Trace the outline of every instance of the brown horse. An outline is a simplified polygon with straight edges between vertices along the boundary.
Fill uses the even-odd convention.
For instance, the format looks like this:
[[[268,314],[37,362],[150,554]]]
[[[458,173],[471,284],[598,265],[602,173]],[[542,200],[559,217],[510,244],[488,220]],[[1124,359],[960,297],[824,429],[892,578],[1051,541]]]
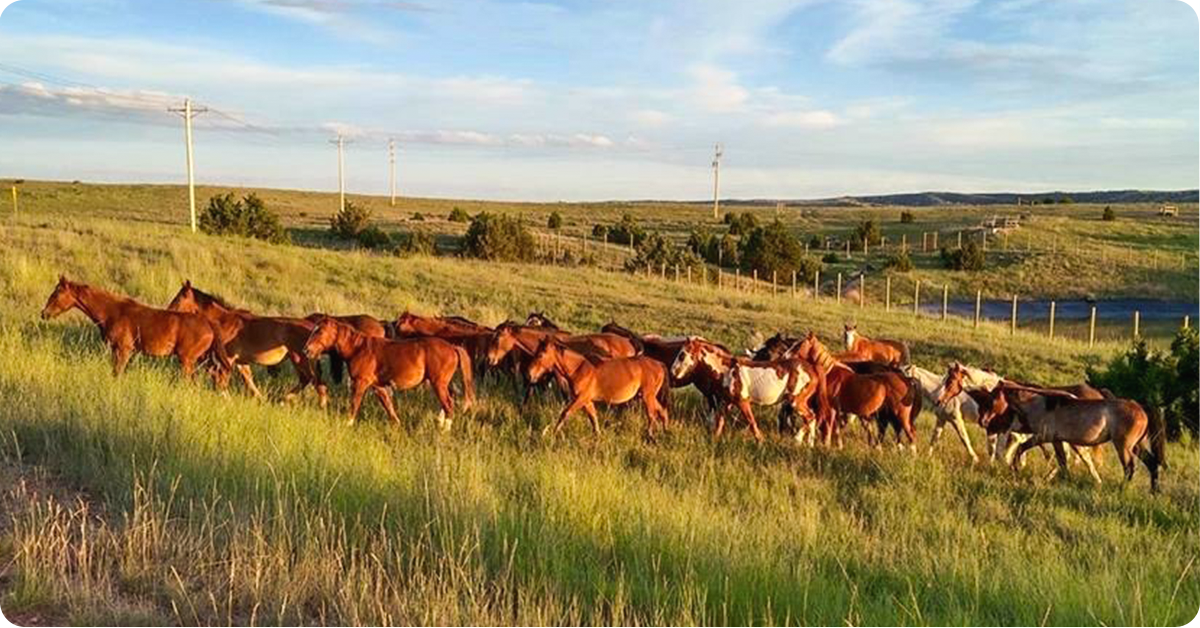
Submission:
[[[103,337],[112,350],[112,366],[114,376],[122,374],[135,351],[158,357],[174,355],[178,358],[184,374],[191,379],[197,362],[207,357],[214,361],[213,380],[219,386],[223,386],[225,380],[223,376],[231,367],[231,360],[225,351],[218,332],[208,320],[199,315],[157,309],[85,284],[72,282],[61,275],[40,316],[46,321],[76,307],[98,326]]]
[[[395,331],[393,325],[384,322],[372,316],[364,314],[348,315],[330,315],[318,312],[307,315],[304,320],[314,324],[322,318],[329,316],[354,328],[365,335],[380,338],[390,338],[395,336]],[[342,360],[333,352],[327,354],[330,361],[330,375],[333,383],[340,383],[343,376],[344,365]]]
[[[606,359],[594,364],[584,355],[575,351],[562,342],[552,337],[547,337],[540,342],[527,368],[527,376],[534,382],[551,371],[568,382],[571,399],[560,415],[553,427],[555,435],[559,432],[570,415],[582,408],[586,412],[597,436],[600,432],[599,420],[594,403],[598,401],[615,405],[624,404],[641,394],[647,417],[647,435],[652,437],[656,420],[665,429],[668,425],[669,389],[665,367],[659,361],[643,356]]]
[[[687,336],[665,337],[655,334],[638,334],[614,322],[606,323],[601,329],[601,332],[623,336],[629,339],[647,356],[657,360],[668,366],[673,364],[679,353],[688,340]],[[677,382],[673,378],[671,387],[681,387],[688,384]]]
[[[327,404],[327,388],[321,379],[317,365],[304,354],[303,345],[314,325],[303,319],[258,316],[246,310],[231,307],[220,298],[195,288],[189,280],[184,282],[168,306],[169,311],[196,313],[204,317],[217,329],[225,350],[232,360],[249,391],[257,398],[265,397],[254,381],[251,365],[275,366],[287,358],[295,367],[299,380],[298,384],[286,394],[286,398],[293,398],[311,384],[317,392],[322,408]]]
[[[847,360],[853,360],[852,356],[858,356],[860,360],[871,361],[898,367],[909,362],[909,350],[907,344],[902,342],[882,339],[874,340],[870,339],[857,332],[856,325],[851,323],[845,323],[843,333],[843,337],[847,352],[841,356]]]
[[[430,384],[441,407],[437,422],[445,430],[451,429],[454,405],[450,390],[450,384],[456,372],[461,369],[465,396],[464,410],[474,403],[475,393],[470,359],[464,349],[438,338],[426,337],[391,340],[365,336],[349,326],[330,318],[319,320],[304,346],[304,353],[314,359],[329,350],[335,351],[348,363],[352,392],[349,424],[356,422],[363,396],[371,389],[392,421],[399,425],[400,420],[393,406],[392,389],[407,390],[426,382]]]
[[[562,342],[574,351],[583,355],[594,362],[604,359],[620,357],[634,357],[638,352],[630,339],[614,334],[605,333],[573,335],[547,328],[524,326],[508,321],[497,326],[491,336],[487,351],[487,361],[490,366],[496,366],[509,355],[514,355],[517,374],[527,374],[530,359],[542,341],[547,338],[553,338]],[[538,381],[531,381],[525,388],[523,403],[531,397],[532,387]],[[561,388],[566,391],[566,381],[556,376]]]
[[[1018,470],[1025,452],[1044,443],[1052,443],[1056,455],[1057,467],[1051,474],[1067,471],[1067,459],[1062,444],[1069,444],[1079,453],[1096,483],[1100,485],[1101,479],[1088,452],[1108,442],[1112,443],[1124,470],[1127,483],[1133,477],[1136,458],[1141,460],[1151,475],[1151,492],[1158,492],[1158,469],[1166,467],[1164,426],[1157,414],[1148,414],[1134,401],[1116,398],[1084,399],[1052,389],[1032,389],[1022,385],[1005,382],[990,391],[975,391],[970,393],[980,404],[980,422],[986,429],[996,420],[1010,414],[1016,417],[1015,430],[1032,435],[1017,447],[1012,463],[1013,469]]]
[[[438,317],[425,317],[405,311],[396,318],[394,326],[398,337],[437,337],[464,348],[476,363],[480,363],[485,359],[487,348],[490,342],[493,329],[458,316]]]
[[[881,444],[888,424],[894,428],[898,445],[902,432],[915,452],[916,435],[912,420],[920,413],[921,396],[919,387],[895,368],[860,374],[846,364],[835,358],[813,333],[809,333],[792,351],[792,355],[808,361],[815,366],[818,374],[818,395],[822,409],[820,413],[826,445],[830,444],[836,436],[840,445],[839,417],[867,419],[874,418],[880,434],[876,444]]]

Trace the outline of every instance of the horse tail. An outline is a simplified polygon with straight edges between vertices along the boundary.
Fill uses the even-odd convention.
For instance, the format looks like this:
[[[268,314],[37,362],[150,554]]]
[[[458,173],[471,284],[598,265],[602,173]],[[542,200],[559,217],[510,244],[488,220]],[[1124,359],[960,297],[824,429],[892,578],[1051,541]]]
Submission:
[[[1152,408],[1150,412],[1146,413],[1148,420],[1148,433],[1150,452],[1156,460],[1159,467],[1163,469],[1168,468],[1166,457],[1166,431],[1165,424],[1162,417],[1162,411],[1158,408]]]
[[[910,364],[910,351],[908,343],[902,341],[899,343],[901,352],[901,364]]]
[[[924,398],[918,383],[914,378],[904,377],[908,384],[908,391],[904,399],[904,403],[911,405],[910,420],[915,422],[922,410]]]
[[[660,404],[666,411],[669,415],[673,413],[670,381],[670,377],[666,367],[656,362],[662,370],[663,374],[660,387],[657,393],[657,398]]]
[[[458,345],[452,345],[458,357],[460,370],[462,374],[465,400],[464,409],[470,408],[475,402],[475,392],[472,367],[472,361],[469,355],[465,349]]]
[[[209,322],[208,325],[213,335],[211,344],[207,353],[211,360],[215,360],[218,365],[225,370],[231,370],[233,367],[233,363],[227,352],[224,342],[222,341],[220,331],[215,324]]]

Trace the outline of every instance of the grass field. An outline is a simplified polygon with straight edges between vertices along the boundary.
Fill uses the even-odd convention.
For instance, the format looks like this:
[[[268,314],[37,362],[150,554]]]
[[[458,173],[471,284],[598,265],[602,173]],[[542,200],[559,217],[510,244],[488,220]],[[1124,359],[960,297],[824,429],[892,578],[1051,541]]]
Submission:
[[[433,427],[434,404],[425,390],[396,396],[405,429],[393,429],[370,401],[357,428],[344,426],[345,390],[337,387],[329,412],[319,411],[311,397],[290,406],[217,395],[206,382],[180,382],[174,364],[141,359],[117,381],[93,327],[76,312],[47,324],[36,317],[60,272],[156,304],[166,304],[184,278],[261,313],[366,312],[388,317],[408,307],[424,313],[458,313],[490,324],[543,309],[569,328],[593,329],[610,320],[661,333],[702,333],[740,348],[753,331],[814,329],[830,344],[844,319],[855,318],[864,332],[907,340],[917,363],[939,371],[950,358],[990,365],[1014,377],[1051,384],[1079,381],[1086,366],[1123,346],[1109,341],[1092,348],[986,322],[982,327],[821,301],[735,293],[591,269],[487,264],[448,258],[399,258],[182,233],[178,200],[153,187],[90,188],[86,194],[28,184],[26,210],[0,221],[0,446],[6,464],[45,475],[85,496],[80,502],[17,485],[7,491],[12,513],[0,543],[7,584],[0,605],[8,615],[34,613],[71,623],[396,623],[1183,624],[1197,614],[1200,596],[1195,560],[1200,551],[1200,457],[1194,443],[1172,444],[1161,496],[1149,496],[1144,470],[1124,489],[1110,451],[1101,470],[1106,484],[1095,489],[1079,470],[1066,480],[1042,481],[1049,464],[1035,453],[1024,473],[969,464],[963,448],[947,436],[931,456],[868,450],[855,438],[844,451],[802,450],[777,437],[758,447],[740,432],[714,445],[694,419],[700,400],[688,391],[674,395],[675,428],[654,444],[642,440],[640,413],[604,412],[607,432],[597,439],[578,421],[556,442],[536,436],[562,403],[550,396],[521,413],[507,380],[482,379],[479,404],[444,435]],[[297,192],[285,211],[289,224],[318,223],[315,197]],[[262,376],[275,396],[293,377],[286,372]],[[924,441],[933,422],[927,413],[916,424]]]

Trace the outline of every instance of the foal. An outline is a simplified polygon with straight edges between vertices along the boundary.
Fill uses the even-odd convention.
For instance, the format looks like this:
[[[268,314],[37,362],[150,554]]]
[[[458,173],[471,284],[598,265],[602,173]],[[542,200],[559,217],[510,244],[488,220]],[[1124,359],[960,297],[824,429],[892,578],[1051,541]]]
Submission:
[[[368,337],[329,317],[318,322],[304,346],[305,354],[314,359],[329,350],[334,350],[348,363],[352,392],[349,424],[355,423],[364,394],[369,389],[373,391],[391,420],[399,425],[400,421],[393,404],[391,389],[407,390],[426,382],[430,384],[441,407],[437,421],[443,430],[450,430],[454,406],[450,391],[450,384],[456,372],[461,370],[465,395],[464,410],[474,404],[475,394],[470,359],[464,349],[437,338],[418,338],[391,340]]]
[[[532,382],[551,371],[568,382],[571,399],[552,428],[557,435],[570,415],[580,409],[586,411],[596,435],[600,433],[599,421],[594,402],[598,401],[615,405],[624,404],[640,394],[647,414],[647,435],[652,437],[656,420],[665,429],[669,422],[667,407],[669,391],[665,367],[659,362],[644,356],[606,359],[594,364],[586,357],[553,338],[546,338],[540,342],[527,368],[527,375]]]
[[[857,332],[856,324],[846,323],[843,330],[843,338],[848,354],[858,356],[864,360],[882,363],[897,367],[909,362],[909,350],[907,344],[902,342],[883,339],[872,340]]]
[[[40,314],[43,320],[51,319],[73,308],[77,308],[98,326],[102,335],[112,350],[112,366],[114,376],[122,374],[135,351],[158,357],[174,355],[179,359],[184,374],[191,379],[198,360],[211,357],[218,367],[211,372],[215,383],[220,388],[225,380],[221,373],[227,373],[232,366],[218,332],[210,322],[200,315],[156,309],[84,284],[71,282],[62,275]]]

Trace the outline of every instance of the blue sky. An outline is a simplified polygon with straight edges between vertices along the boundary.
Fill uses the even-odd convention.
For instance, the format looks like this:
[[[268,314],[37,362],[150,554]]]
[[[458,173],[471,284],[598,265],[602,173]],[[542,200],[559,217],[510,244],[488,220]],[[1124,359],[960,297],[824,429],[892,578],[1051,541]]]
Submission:
[[[183,180],[182,123],[164,110],[189,96],[214,110],[196,119],[196,173],[200,182],[335,190],[337,157],[328,140],[338,131],[348,136],[346,185],[351,192],[382,193],[387,187],[386,140],[397,140],[399,192],[410,195],[547,200],[710,197],[712,144],[724,143],[723,197],[809,197],[930,190],[973,191],[1197,187],[1200,91],[1196,13],[1178,0],[856,0],[653,1],[313,0],[20,0],[0,17],[0,176],[164,183]]]

